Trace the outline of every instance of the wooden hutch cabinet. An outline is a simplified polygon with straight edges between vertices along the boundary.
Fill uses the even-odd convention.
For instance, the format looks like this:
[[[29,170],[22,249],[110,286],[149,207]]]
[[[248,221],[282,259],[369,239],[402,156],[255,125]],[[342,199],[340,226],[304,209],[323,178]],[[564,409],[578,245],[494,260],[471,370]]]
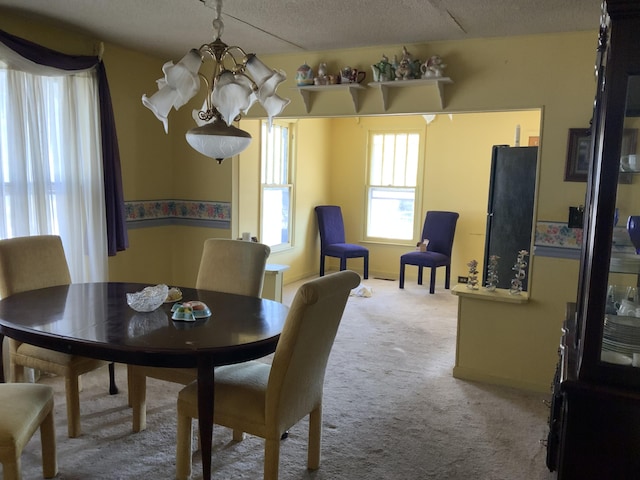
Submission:
[[[640,216],[640,154],[636,157],[637,131],[640,127],[640,2],[636,0],[604,0],[596,61],[597,88],[591,127],[590,163],[585,206],[584,229],[577,302],[568,306],[559,350],[560,358],[553,386],[547,450],[547,466],[561,479],[640,479],[640,307],[638,292],[640,288],[640,244],[635,247],[627,228],[628,217]]]

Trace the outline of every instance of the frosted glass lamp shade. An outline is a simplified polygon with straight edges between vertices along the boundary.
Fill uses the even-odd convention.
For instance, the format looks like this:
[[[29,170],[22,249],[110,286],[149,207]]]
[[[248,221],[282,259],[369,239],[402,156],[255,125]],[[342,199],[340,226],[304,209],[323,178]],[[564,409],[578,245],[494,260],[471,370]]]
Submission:
[[[273,117],[279,115],[290,102],[290,99],[285,99],[279,96],[274,94],[260,102],[267,113],[268,117],[269,126],[271,126],[272,121]]]
[[[205,125],[190,129],[186,134],[186,139],[190,146],[200,153],[208,157],[216,159],[220,163],[225,159],[238,154],[244,150],[249,146],[251,139],[250,134],[234,126],[230,126],[221,121],[216,121]]]
[[[212,102],[223,118],[229,126],[234,121],[241,111],[246,111],[250,108],[252,100],[254,99],[251,80],[243,75],[235,75],[230,71],[225,71],[217,78],[215,86],[212,93]]]
[[[158,90],[155,94],[150,97],[143,95],[142,100],[143,105],[150,109],[163,124],[166,132],[168,132],[168,124],[167,117],[172,107],[177,110],[189,101],[198,92],[199,85],[198,71],[201,65],[201,58],[197,50],[193,49],[175,65],[171,61],[164,64],[163,69],[165,77],[157,80]]]

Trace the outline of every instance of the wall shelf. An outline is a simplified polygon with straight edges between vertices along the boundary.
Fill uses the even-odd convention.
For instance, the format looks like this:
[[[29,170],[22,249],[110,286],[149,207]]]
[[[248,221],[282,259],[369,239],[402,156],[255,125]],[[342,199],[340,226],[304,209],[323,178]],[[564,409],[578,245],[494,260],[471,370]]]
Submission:
[[[347,90],[351,97],[355,112],[359,112],[359,91],[364,89],[363,85],[356,83],[352,83],[348,84],[324,85],[297,86],[292,88],[298,90],[304,101],[306,112],[309,113],[311,109],[312,94],[319,92],[331,92]]]
[[[444,84],[453,83],[450,77],[439,77],[437,78],[405,80],[401,80],[380,82],[372,82],[368,84],[370,87],[374,87],[380,90],[382,97],[384,111],[387,111],[389,105],[388,92],[389,88],[397,88],[423,86],[435,86],[438,90],[440,101],[440,107],[444,110]]]

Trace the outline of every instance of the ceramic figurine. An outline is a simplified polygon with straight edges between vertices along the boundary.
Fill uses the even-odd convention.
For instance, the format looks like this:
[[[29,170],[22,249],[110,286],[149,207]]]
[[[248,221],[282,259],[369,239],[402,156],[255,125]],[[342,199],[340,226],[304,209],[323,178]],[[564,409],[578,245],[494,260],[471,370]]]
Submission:
[[[403,52],[402,57],[399,64],[395,70],[395,80],[406,80],[419,78],[420,74],[421,65],[419,60],[415,60],[411,54],[406,47],[403,47]]]
[[[402,58],[399,65],[395,71],[396,80],[405,80],[412,79],[412,73],[411,66],[408,60]]]
[[[318,67],[318,74],[314,79],[314,85],[326,85],[330,82],[328,80],[327,70],[327,66],[325,62],[321,62]]]
[[[305,63],[298,68],[296,74],[296,82],[298,86],[306,86],[314,84],[314,78],[313,71],[309,65]]]
[[[325,62],[321,62],[318,67],[318,77],[320,77],[322,78],[327,76],[327,65]]]

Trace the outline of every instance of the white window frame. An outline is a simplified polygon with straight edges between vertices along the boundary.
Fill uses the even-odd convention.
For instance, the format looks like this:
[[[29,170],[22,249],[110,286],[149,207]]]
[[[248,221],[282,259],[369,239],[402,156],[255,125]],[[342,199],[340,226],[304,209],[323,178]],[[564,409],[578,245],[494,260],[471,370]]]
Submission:
[[[270,246],[272,252],[282,251],[291,248],[294,244],[294,211],[295,199],[294,176],[294,155],[295,123],[281,120],[274,120],[270,129],[267,120],[262,120],[261,125],[261,149],[260,184],[260,240]],[[287,227],[288,237],[286,242],[276,243],[268,241],[272,234],[268,233],[265,226],[268,198],[265,194],[268,189],[283,189],[288,191],[289,198],[288,223]],[[278,132],[285,127],[288,131],[286,151],[282,151],[278,141],[279,136]],[[279,158],[278,163],[269,158],[274,152]],[[285,173],[281,172],[284,167]],[[276,171],[280,169],[280,174]]]
[[[364,239],[368,242],[388,244],[413,245],[415,240],[419,235],[419,231],[422,227],[422,219],[420,215],[422,208],[422,186],[426,129],[407,128],[409,129],[385,130],[369,130],[368,133],[365,192],[365,204],[366,212],[364,226]],[[393,182],[376,181],[372,177],[375,168],[382,168],[373,164],[375,152],[374,137],[378,135],[418,135],[418,142],[414,181],[409,180],[399,181],[398,177],[402,176],[402,172],[395,172]],[[387,193],[391,195],[413,193],[413,203],[411,238],[404,238],[378,235],[370,234],[370,221],[373,214],[371,200],[376,191],[381,194]],[[393,232],[399,230],[391,223],[387,223],[384,231]]]

